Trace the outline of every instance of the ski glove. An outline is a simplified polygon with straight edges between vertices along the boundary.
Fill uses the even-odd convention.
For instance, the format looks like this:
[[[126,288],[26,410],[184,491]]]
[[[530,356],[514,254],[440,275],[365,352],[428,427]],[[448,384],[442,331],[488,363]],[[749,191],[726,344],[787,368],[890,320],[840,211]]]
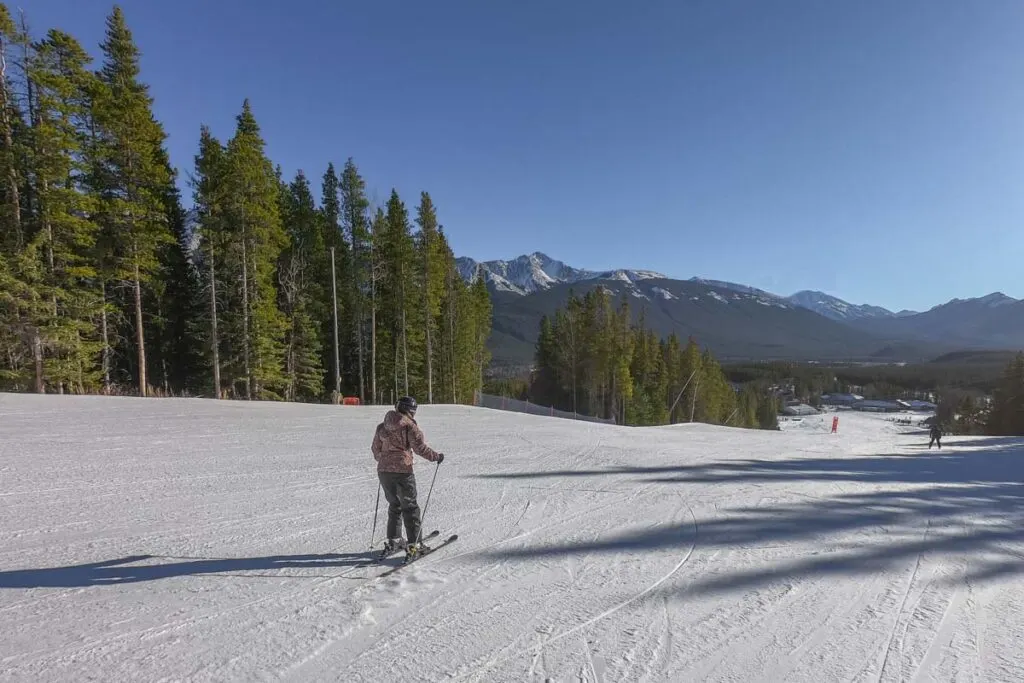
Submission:
[[[443,453],[438,453],[438,456],[436,462],[439,463],[443,462],[444,458],[445,457]]]

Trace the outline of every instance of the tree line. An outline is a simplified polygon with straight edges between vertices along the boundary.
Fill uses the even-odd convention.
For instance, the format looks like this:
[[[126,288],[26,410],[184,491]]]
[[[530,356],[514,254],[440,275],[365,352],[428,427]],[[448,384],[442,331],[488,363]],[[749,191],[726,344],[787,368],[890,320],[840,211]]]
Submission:
[[[598,286],[580,298],[571,292],[565,305],[541,320],[533,373],[526,393],[532,402],[574,412],[616,420],[618,424],[655,425],[691,421],[747,427],[775,428],[778,405],[774,398],[748,387],[739,392],[728,382],[719,364],[710,351],[701,350],[693,338],[684,345],[675,334],[661,340],[646,324],[642,310],[635,321],[625,298],[615,306],[608,290]]]
[[[405,393],[431,402],[468,402],[482,382],[491,317],[490,300],[482,277],[467,285],[459,273],[429,193],[421,193],[414,219],[394,189],[385,206],[371,207],[364,180],[350,158],[339,171],[330,163],[322,177],[319,203],[303,171],[287,182],[266,154],[260,129],[248,100],[242,105],[232,137],[222,143],[203,125],[189,181],[195,208],[185,211],[166,148],[166,133],[154,115],[148,87],[140,78],[139,51],[119,7],[108,16],[100,66],[92,71],[90,56],[71,35],[54,29],[38,40],[0,3],[0,386],[3,390],[67,393],[201,394],[218,397],[315,401],[342,395],[358,396],[364,402],[388,402]]]
[[[990,396],[980,396],[975,392],[952,390],[945,392],[940,399],[937,414],[938,421],[953,433],[971,435],[1024,436],[1024,353],[1018,353],[1005,368]]]

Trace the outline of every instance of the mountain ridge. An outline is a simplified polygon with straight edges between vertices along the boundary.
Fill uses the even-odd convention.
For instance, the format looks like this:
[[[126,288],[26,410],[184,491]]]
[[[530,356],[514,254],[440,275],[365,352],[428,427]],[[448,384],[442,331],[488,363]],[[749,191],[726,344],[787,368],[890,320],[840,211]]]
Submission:
[[[604,287],[616,297],[642,304],[649,324],[661,334],[693,335],[722,357],[765,359],[919,361],[959,349],[989,350],[1024,347],[1024,302],[998,292],[970,299],[954,299],[923,312],[891,310],[868,304],[853,304],[819,291],[805,290],[786,297],[744,284],[704,278],[674,279],[649,270],[625,269],[602,271],[576,268],[537,252],[512,259],[481,262],[463,256],[456,260],[460,273],[468,282],[482,274],[492,294],[494,303],[493,350],[496,362],[529,361],[541,317],[563,305],[571,290],[581,294],[595,287]]]

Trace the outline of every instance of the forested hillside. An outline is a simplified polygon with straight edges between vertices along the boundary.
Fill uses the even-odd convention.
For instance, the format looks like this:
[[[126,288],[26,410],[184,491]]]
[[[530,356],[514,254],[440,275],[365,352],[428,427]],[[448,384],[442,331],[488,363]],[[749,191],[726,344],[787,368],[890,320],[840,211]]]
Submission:
[[[410,392],[429,402],[469,402],[489,361],[485,345],[490,329],[490,301],[484,283],[468,284],[460,277],[429,193],[422,192],[413,214],[393,189],[385,206],[370,206],[365,182],[351,158],[338,170],[325,159],[318,192],[303,171],[288,180],[267,156],[256,116],[248,101],[241,103],[233,136],[222,142],[205,126],[197,132],[194,168],[185,170],[195,209],[186,212],[166,149],[166,136],[139,67],[139,52],[120,8],[109,16],[99,65],[73,37],[55,28],[42,36],[28,35],[25,20],[0,3],[0,328],[0,390],[64,393],[190,394],[254,399],[323,400],[343,393],[376,403]]]

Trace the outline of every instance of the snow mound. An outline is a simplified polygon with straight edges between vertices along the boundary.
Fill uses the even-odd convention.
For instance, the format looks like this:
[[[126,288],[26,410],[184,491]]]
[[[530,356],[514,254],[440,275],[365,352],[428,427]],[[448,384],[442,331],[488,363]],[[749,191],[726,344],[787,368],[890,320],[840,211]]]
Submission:
[[[831,414],[783,424],[781,433],[692,424],[638,429],[463,407],[422,406],[418,418],[430,444],[446,453],[443,465],[415,462],[426,528],[459,534],[459,541],[384,579],[366,563],[378,486],[368,440],[385,409],[201,400],[0,396],[0,646],[5,680],[419,680],[486,681],[565,680],[1024,680],[1019,644],[1024,634],[1024,447],[1020,439],[947,437],[941,451],[928,451],[925,433],[878,416],[840,413],[839,434],[829,434]],[[387,509],[380,509],[374,539],[381,542]]]

